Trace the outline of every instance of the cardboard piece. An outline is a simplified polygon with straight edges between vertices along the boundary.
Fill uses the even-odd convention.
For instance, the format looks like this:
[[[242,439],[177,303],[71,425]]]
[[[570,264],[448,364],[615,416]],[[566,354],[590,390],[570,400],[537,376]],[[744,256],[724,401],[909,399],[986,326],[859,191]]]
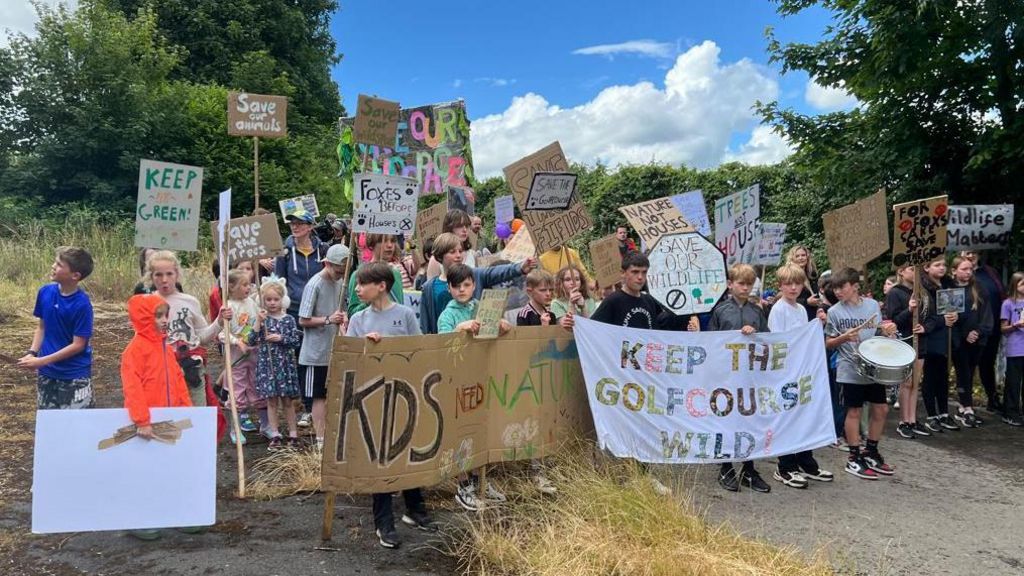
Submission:
[[[670,197],[646,201],[619,208],[619,211],[623,214],[640,237],[643,244],[652,247],[661,236],[668,234],[691,232],[696,230],[687,222],[677,208]]]
[[[949,205],[949,213],[947,250],[953,251],[1002,250],[1008,248],[1014,219],[1014,205],[1010,204],[1000,205]]]
[[[966,296],[966,290],[963,286],[958,288],[942,289],[936,291],[936,304],[937,314],[942,315],[953,313],[961,314],[965,312]]]
[[[172,444],[133,438],[110,449],[98,450],[97,446],[117,430],[132,424],[126,409],[44,410],[37,411],[32,492],[32,533],[49,533],[213,525],[216,519],[216,408],[152,408],[152,421],[191,421],[193,427],[182,431],[180,439]],[[68,481],[73,478],[75,486],[88,490],[69,489]],[[146,470],[145,482],[139,478]]]
[[[584,205],[576,194],[569,209],[564,211],[527,211],[527,198],[536,172],[568,172],[569,165],[558,142],[554,142],[540,150],[504,168],[503,172],[517,204],[530,231],[537,250],[544,252],[562,245],[581,232],[593,227],[593,223]]]
[[[225,238],[227,246],[229,264],[243,260],[248,260],[273,257],[275,253],[283,248],[282,240],[277,224],[276,216],[272,214],[239,218],[230,220]],[[220,246],[219,221],[215,221],[210,224],[215,246]]]
[[[526,199],[526,210],[565,210],[569,208],[574,197],[577,178],[576,174],[565,172],[536,172]]]
[[[501,258],[514,262],[520,262],[529,258],[536,256],[536,248],[531,234],[526,226],[522,226],[519,231],[512,236],[501,253]]]
[[[464,333],[456,334],[386,338],[376,344],[357,338],[336,338],[328,377],[327,426],[322,472],[322,489],[340,493],[388,492],[433,484],[488,463],[545,457],[563,441],[574,436],[591,434],[592,428],[576,347],[571,334],[560,327],[521,327],[495,340],[474,340]]]
[[[475,318],[480,324],[480,328],[476,336],[477,339],[493,339],[499,336],[501,322],[510,291],[509,289],[485,289],[478,303]]]
[[[417,215],[417,220],[416,227],[417,235],[420,240],[420,246],[423,246],[428,239],[432,240],[442,233],[444,218],[448,211],[446,202],[440,202],[420,211]]]
[[[894,205],[893,266],[898,267],[904,264],[922,265],[944,255],[948,239],[947,228],[949,217],[947,196],[939,196],[930,198]]]
[[[621,281],[622,272],[621,267],[622,258],[617,237],[612,234],[603,238],[593,241],[589,245],[592,267],[594,271],[594,277],[600,287],[611,286]]]
[[[283,96],[266,95],[232,91],[228,93],[228,134],[238,136],[249,136],[269,138],[287,137],[287,110],[288,102],[287,97]]]
[[[783,248],[785,241],[785,236],[786,224],[782,223],[772,223],[762,222],[760,228],[758,237],[758,241],[753,263],[768,266],[778,266],[781,260]]]
[[[447,194],[447,201],[449,210],[459,209],[471,216],[475,215],[475,194],[472,188],[465,186],[446,186]]]
[[[418,200],[417,185],[414,179],[370,173],[355,174],[353,198],[353,211],[352,228],[354,232],[413,235],[415,229]]]
[[[399,102],[393,102],[361,94],[358,97],[357,111],[353,126],[353,137],[356,142],[384,147],[394,147],[396,142],[400,110]]]
[[[889,250],[890,244],[885,193],[883,189],[874,194],[843,207],[823,214],[823,219],[826,247],[830,266],[834,271],[844,267],[851,267],[860,270],[868,263]]]
[[[496,223],[510,223],[514,218],[514,211],[515,201],[512,195],[498,196],[494,200],[494,211]]]
[[[702,190],[695,190],[676,195],[671,197],[673,203],[688,223],[695,228],[698,233],[708,238],[712,238],[712,229],[703,195]]]
[[[754,259],[760,222],[760,201],[759,184],[750,187],[716,201],[714,209],[715,215],[715,241],[725,255],[729,266],[738,263],[752,263]]]
[[[649,293],[671,311],[679,315],[709,312],[727,291],[728,270],[724,254],[714,243],[695,232],[665,235],[653,246],[649,255],[650,267],[647,278]]]
[[[197,251],[200,200],[202,191],[203,168],[185,165],[142,159],[140,163],[134,246],[142,248],[153,248],[184,251]]]
[[[293,214],[301,209],[311,214],[315,218],[319,218],[320,214],[315,195],[309,194],[279,201],[279,207],[283,220],[287,221],[287,216]]]

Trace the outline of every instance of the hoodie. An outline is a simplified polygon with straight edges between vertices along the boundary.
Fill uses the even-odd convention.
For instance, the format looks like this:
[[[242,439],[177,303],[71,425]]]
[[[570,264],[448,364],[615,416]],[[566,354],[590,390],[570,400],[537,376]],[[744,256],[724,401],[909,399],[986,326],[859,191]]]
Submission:
[[[309,279],[319,273],[323,268],[322,260],[326,255],[328,244],[322,242],[312,233],[310,237],[312,251],[307,257],[296,249],[294,236],[289,236],[285,242],[285,254],[276,258],[274,275],[285,279],[290,302],[287,312],[297,318],[304,288]]]
[[[155,323],[155,311],[164,301],[158,294],[134,295],[128,302],[129,317],[136,333],[124,351],[121,360],[121,376],[126,407],[133,422],[140,427],[150,425],[150,407],[187,407],[192,405],[183,373],[176,359],[175,352],[166,344],[165,334],[158,332]]]

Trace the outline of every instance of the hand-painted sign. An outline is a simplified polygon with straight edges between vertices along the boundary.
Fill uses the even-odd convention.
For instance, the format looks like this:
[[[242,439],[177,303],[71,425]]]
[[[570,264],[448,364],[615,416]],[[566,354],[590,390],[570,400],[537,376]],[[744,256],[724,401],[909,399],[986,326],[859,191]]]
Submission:
[[[268,138],[287,137],[287,97],[239,92],[228,92],[228,135],[252,136]]]
[[[1010,237],[1014,219],[1014,205],[1010,204],[1001,205],[949,205],[948,239],[947,251],[966,251],[1006,249],[1009,245]]]
[[[898,267],[904,264],[917,265],[924,265],[944,255],[947,243],[947,226],[949,218],[947,196],[939,196],[931,198],[898,204],[893,207],[894,213],[893,264]]]
[[[415,179],[377,174],[362,173],[356,175],[353,202],[353,214],[352,227],[354,232],[412,235],[415,231],[418,197]]]
[[[651,247],[664,235],[678,233],[693,232],[694,228],[685,219],[676,207],[671,198],[665,197],[618,208],[620,212],[624,214],[632,227],[636,230],[644,246]]]
[[[520,262],[526,259],[536,256],[536,248],[527,226],[523,226],[510,239],[501,253],[502,258],[514,262]]]
[[[573,173],[563,172],[536,172],[526,199],[526,210],[567,210],[571,205],[575,192],[577,176]]]
[[[780,262],[785,239],[786,224],[782,223],[772,223],[762,222],[759,233],[757,246],[753,263],[768,266],[777,266]]]
[[[830,265],[833,270],[850,267],[860,270],[868,263],[889,250],[890,244],[885,195],[884,190],[879,190],[875,194],[823,215],[823,221],[826,245]]]
[[[427,208],[418,213],[416,227],[417,235],[420,240],[420,246],[423,246],[427,240],[432,240],[442,233],[443,227],[443,220],[448,211],[447,202],[439,202]]]
[[[400,107],[399,103],[380,99],[360,94],[358,98],[357,111],[353,127],[355,142],[383,147],[389,147],[395,145],[400,113]]]
[[[622,258],[618,238],[613,234],[591,242],[589,246],[592,266],[594,271],[594,276],[600,287],[612,286],[620,281],[622,273],[621,266]]]
[[[496,197],[494,201],[494,211],[496,223],[510,223],[514,218],[514,197],[510,195]]]
[[[277,224],[276,216],[272,214],[262,214],[262,215],[232,219],[228,223],[225,238],[229,264],[239,261],[273,257],[275,253],[283,248],[281,237]],[[220,246],[219,221],[215,221],[210,224],[215,246]]]
[[[698,233],[708,238],[712,238],[712,230],[703,195],[702,190],[695,190],[670,197],[673,203],[688,223],[695,228]]]
[[[760,200],[759,185],[755,185],[715,201],[715,241],[726,256],[728,265],[753,262],[757,243],[757,235],[760,224]]]
[[[203,168],[143,159],[140,163],[134,246],[139,247],[186,251],[197,251],[200,198],[202,189]]]
[[[478,302],[475,319],[481,324],[475,338],[482,339],[493,339],[499,336],[501,323],[510,291],[509,289],[488,289],[483,291],[481,298]]]
[[[695,232],[663,235],[652,247],[649,255],[650,267],[647,278],[649,293],[676,314],[692,314],[710,311],[727,290],[727,267],[723,253],[715,244]]]
[[[279,201],[279,208],[283,219],[286,220],[288,216],[297,212],[297,211],[304,210],[309,213],[315,218],[318,218],[320,214],[315,195],[309,194],[301,196],[287,199]]]

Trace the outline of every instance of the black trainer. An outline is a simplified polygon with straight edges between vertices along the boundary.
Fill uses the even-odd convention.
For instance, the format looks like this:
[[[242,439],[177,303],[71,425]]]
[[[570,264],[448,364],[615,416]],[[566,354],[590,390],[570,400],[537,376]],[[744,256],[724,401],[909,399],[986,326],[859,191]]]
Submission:
[[[738,492],[740,486],[738,477],[734,469],[730,468],[727,472],[719,474],[719,484],[725,489],[729,491]]]
[[[912,422],[914,423],[909,423],[915,436],[926,437],[930,437],[932,433],[927,427],[923,425],[919,422]]]
[[[938,419],[938,423],[943,429],[953,431],[960,431],[961,427],[956,424],[948,415],[941,415]]]
[[[401,541],[393,526],[388,528],[380,529],[376,529],[376,534],[379,540],[380,545],[385,548],[392,549],[398,548],[401,544]]]
[[[431,532],[438,531],[433,518],[425,511],[407,511],[401,518],[402,522],[408,526],[421,530]]]
[[[928,417],[925,422],[924,426],[929,432],[936,433],[945,432],[939,421],[939,417],[935,417]]]
[[[771,491],[771,487],[764,481],[756,470],[749,471],[743,470],[740,475],[740,483],[743,485],[748,487],[757,492],[764,493],[768,493]]]
[[[1006,424],[1011,426],[1018,427],[1024,426],[1024,421],[1020,417],[1012,416],[1003,416],[1002,421]]]
[[[904,422],[899,422],[896,428],[897,433],[903,438],[908,439],[915,439],[915,435],[913,427],[910,423]]]

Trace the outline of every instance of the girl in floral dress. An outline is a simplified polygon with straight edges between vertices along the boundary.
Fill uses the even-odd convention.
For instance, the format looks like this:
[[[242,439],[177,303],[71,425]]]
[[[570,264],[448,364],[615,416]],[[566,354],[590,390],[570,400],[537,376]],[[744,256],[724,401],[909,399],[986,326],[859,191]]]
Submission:
[[[279,411],[283,409],[287,421],[289,436],[286,444],[293,446],[298,445],[298,437],[294,399],[300,397],[300,388],[295,357],[295,352],[300,344],[300,334],[293,318],[287,313],[285,282],[280,278],[273,276],[263,279],[260,292],[265,315],[261,330],[255,335],[258,348],[256,388],[259,396],[267,400],[270,439],[268,451],[277,451],[287,446],[278,429]]]

